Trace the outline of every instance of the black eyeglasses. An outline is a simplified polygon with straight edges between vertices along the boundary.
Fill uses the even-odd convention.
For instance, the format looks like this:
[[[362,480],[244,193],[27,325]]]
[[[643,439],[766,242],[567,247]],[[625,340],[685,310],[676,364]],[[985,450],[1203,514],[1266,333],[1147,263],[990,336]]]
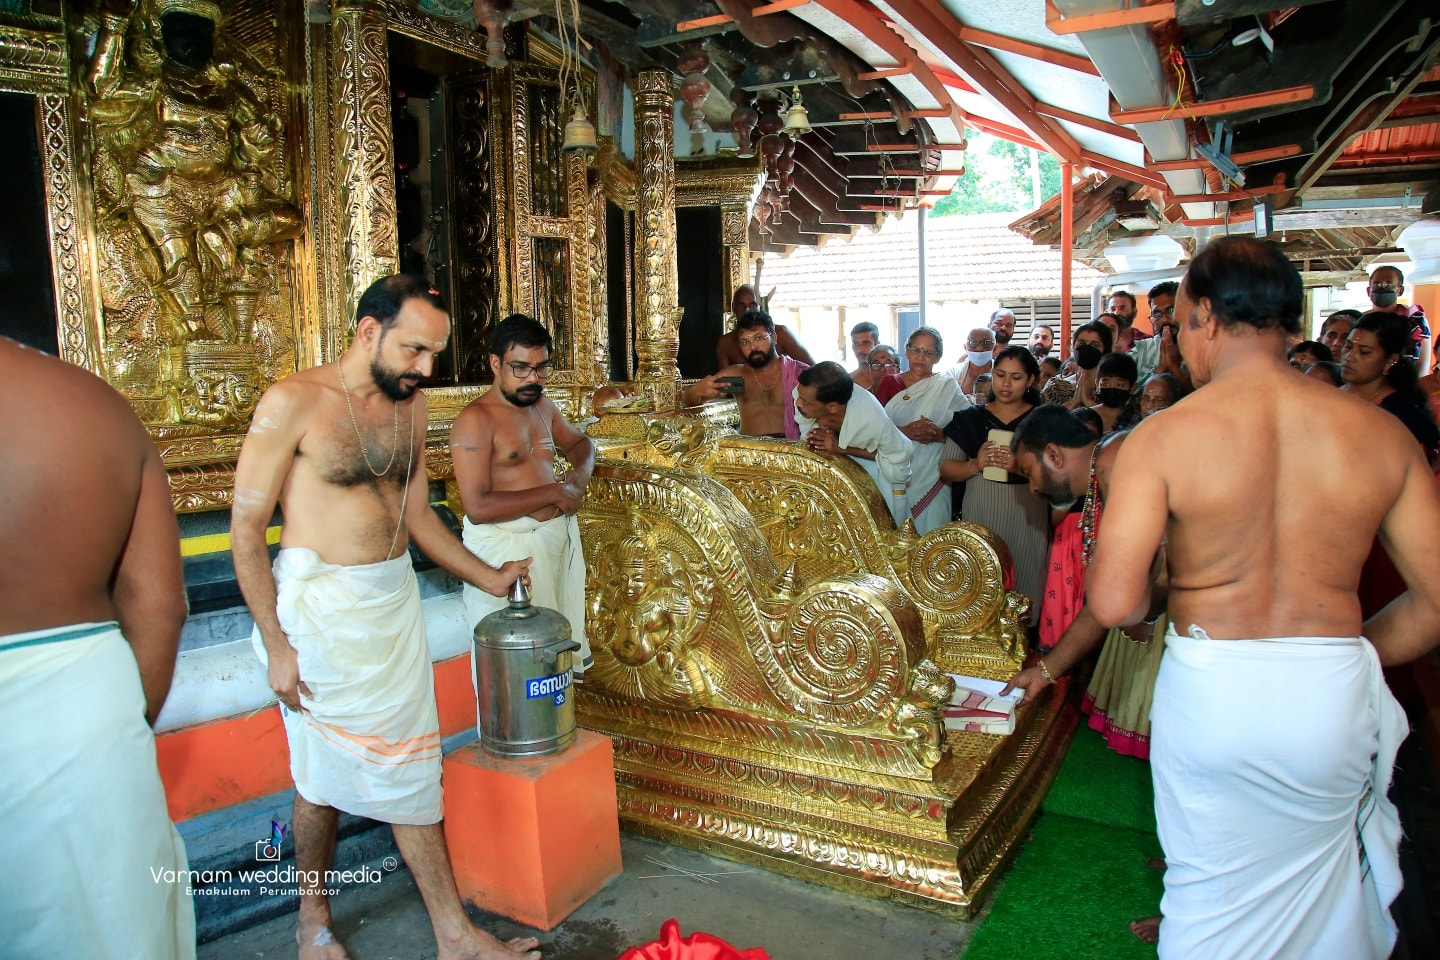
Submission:
[[[536,380],[545,381],[552,372],[552,365],[548,362],[537,365],[533,365],[519,362],[505,361],[506,365],[517,379],[524,380],[529,379],[533,376]]]

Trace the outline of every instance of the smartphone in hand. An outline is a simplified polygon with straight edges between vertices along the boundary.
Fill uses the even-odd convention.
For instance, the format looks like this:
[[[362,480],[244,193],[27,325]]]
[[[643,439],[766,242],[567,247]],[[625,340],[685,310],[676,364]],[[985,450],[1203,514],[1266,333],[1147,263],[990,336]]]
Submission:
[[[728,376],[717,378],[716,383],[717,389],[723,394],[729,396],[736,396],[745,392],[745,380],[743,376]]]

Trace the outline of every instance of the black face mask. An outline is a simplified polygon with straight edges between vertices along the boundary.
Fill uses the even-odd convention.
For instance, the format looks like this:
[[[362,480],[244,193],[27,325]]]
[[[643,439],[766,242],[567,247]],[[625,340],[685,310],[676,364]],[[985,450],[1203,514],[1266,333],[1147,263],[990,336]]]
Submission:
[[[1112,408],[1119,408],[1124,406],[1131,396],[1130,391],[1123,388],[1102,388],[1097,391],[1097,395],[1102,405]]]
[[[1101,349],[1089,344],[1081,344],[1075,348],[1074,352],[1077,365],[1084,370],[1091,370],[1096,368],[1103,354]]]
[[[1370,298],[1375,307],[1385,308],[1394,305],[1398,299],[1398,294],[1394,291],[1370,291]]]

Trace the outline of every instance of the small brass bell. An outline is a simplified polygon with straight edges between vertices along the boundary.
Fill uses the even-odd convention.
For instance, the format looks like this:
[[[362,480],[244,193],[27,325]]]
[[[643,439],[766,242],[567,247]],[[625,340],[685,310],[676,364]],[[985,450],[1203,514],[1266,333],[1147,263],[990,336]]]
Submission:
[[[564,152],[591,155],[598,151],[595,127],[586,118],[581,104],[576,102],[571,120],[566,124],[562,149]]]
[[[787,111],[783,131],[794,139],[811,132],[811,126],[807,111],[802,102],[800,91],[795,85],[792,96],[792,104]]]

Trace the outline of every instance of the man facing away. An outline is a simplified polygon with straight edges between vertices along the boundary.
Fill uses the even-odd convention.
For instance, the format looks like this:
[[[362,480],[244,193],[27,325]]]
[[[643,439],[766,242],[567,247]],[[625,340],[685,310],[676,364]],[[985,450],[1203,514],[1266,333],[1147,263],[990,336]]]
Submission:
[[[1440,578],[1432,559],[1440,502],[1433,474],[1407,430],[1385,412],[1296,372],[1285,361],[1286,335],[1298,332],[1304,297],[1300,276],[1276,249],[1251,238],[1215,240],[1193,260],[1178,294],[1179,345],[1199,390],[1165,414],[1137,425],[1117,459],[1111,487],[1124,493],[1108,502],[1087,587],[1091,611],[1102,627],[1133,623],[1145,616],[1150,586],[1145,558],[1167,542],[1170,630],[1152,707],[1152,757],[1158,829],[1167,860],[1160,957],[1387,957],[1396,936],[1387,908],[1399,889],[1397,814],[1385,795],[1405,719],[1381,677],[1380,666],[1410,661],[1440,641]],[[1376,532],[1410,589],[1363,625],[1356,593],[1361,568]],[[1321,512],[1336,519],[1320,526],[1306,521]]]
[[[851,456],[866,470],[887,502],[897,526],[909,516],[908,491],[914,445],[892,421],[876,398],[869,391],[856,389],[848,373],[837,362],[826,361],[801,371],[795,391],[795,402],[809,450]]]
[[[849,333],[852,353],[856,360],[857,367],[850,375],[855,385],[870,391],[878,380],[872,377],[872,372],[869,366],[869,354],[879,342],[879,329],[876,324],[869,322],[861,322],[852,327]]]
[[[451,430],[451,447],[455,475],[465,512],[462,537],[466,548],[491,566],[531,556],[532,603],[556,610],[569,620],[573,638],[583,646],[574,663],[577,678],[592,663],[585,631],[585,567],[576,517],[584,490],[595,464],[592,441],[569,423],[543,391],[551,369],[552,338],[543,325],[531,318],[517,313],[499,322],[491,336],[490,362],[494,386],[460,413]],[[472,629],[488,614],[505,606],[506,600],[467,584],[463,589],[468,621]],[[559,457],[570,466],[560,475],[555,470]]]
[[[741,335],[737,328],[721,336],[716,343],[717,366],[721,369],[743,363],[749,352],[738,342]],[[775,346],[778,353],[807,365],[813,364],[813,358],[784,324],[775,326],[773,333]],[[757,298],[754,288],[747,284],[737,288],[732,298],[732,313],[737,319],[748,313],[765,310]]]
[[[727,396],[734,396],[738,404],[740,416],[740,434],[797,440],[801,436],[796,423],[793,391],[800,373],[809,365],[780,354],[775,343],[775,327],[770,317],[763,312],[750,311],[737,319],[738,342],[744,350],[744,361],[725,368],[693,384],[682,393],[682,403],[693,405]],[[745,388],[736,394],[721,378],[743,378]]]
[[[256,623],[254,641],[282,707],[296,792],[293,827],[297,871],[323,874],[332,864],[339,810],[392,824],[396,841],[429,910],[442,959],[538,957],[533,938],[502,944],[469,924],[455,886],[442,829],[440,734],[420,594],[406,547],[412,538],[428,557],[457,577],[498,595],[525,573],[527,561],[509,561],[498,570],[473,557],[429,508],[424,456],[428,404],[418,388],[449,339],[450,323],[443,302],[422,278],[397,274],[374,282],[359,299],[354,341],[339,361],[301,371],[274,384],[259,401],[237,465],[232,524],[232,551],[239,583]],[[338,960],[348,955],[335,940],[324,886],[301,888],[297,938],[301,960]],[[285,521],[272,573],[264,533],[278,499]]]
[[[0,715],[1,815],[8,827],[0,844],[0,953],[15,958],[94,957],[194,958],[196,920],[183,872],[188,868],[184,847],[168,816],[151,729],[169,692],[186,606],[178,536],[166,471],[144,428],[124,399],[92,374],[0,336],[0,438]]]

